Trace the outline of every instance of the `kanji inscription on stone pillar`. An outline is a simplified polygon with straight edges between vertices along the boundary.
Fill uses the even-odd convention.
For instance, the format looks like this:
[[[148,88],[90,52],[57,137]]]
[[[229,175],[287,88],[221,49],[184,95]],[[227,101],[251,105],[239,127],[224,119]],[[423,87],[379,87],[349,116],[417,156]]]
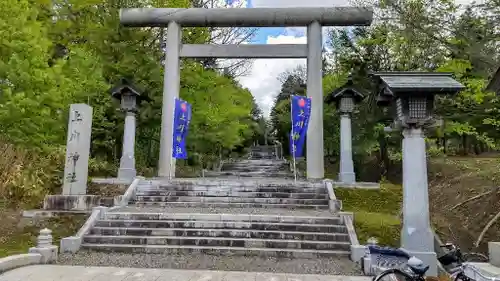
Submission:
[[[88,165],[90,150],[92,119],[92,107],[86,104],[71,104],[70,109],[68,123],[68,132],[64,176],[63,195],[86,195],[88,172]]]

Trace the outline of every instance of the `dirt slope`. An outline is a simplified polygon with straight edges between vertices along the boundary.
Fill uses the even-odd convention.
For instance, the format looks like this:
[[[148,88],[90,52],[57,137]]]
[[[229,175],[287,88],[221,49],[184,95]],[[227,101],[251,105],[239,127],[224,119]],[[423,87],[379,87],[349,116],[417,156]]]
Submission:
[[[486,224],[493,217],[500,211],[500,193],[494,192],[482,197],[452,209],[456,205],[463,202],[472,197],[494,189],[500,185],[500,155],[496,157],[491,155],[487,157],[475,157],[461,158],[451,157],[432,160],[429,166],[429,191],[432,221],[443,241],[453,241],[460,244],[463,249],[487,252],[487,241],[500,241],[500,220],[493,224],[476,250],[474,244]]]

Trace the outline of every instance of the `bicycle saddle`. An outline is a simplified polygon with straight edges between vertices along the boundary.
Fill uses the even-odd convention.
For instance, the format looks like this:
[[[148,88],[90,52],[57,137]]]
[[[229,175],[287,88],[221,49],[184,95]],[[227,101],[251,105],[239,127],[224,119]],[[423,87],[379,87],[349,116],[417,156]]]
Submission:
[[[368,248],[370,254],[379,254],[397,257],[401,257],[405,258],[410,259],[410,255],[405,251],[401,249],[397,248],[387,247],[382,247],[375,245],[369,245]]]
[[[428,269],[431,266],[423,264],[423,262],[417,258],[416,257],[412,257],[408,260],[407,264],[410,269],[416,274],[420,276],[426,275],[425,274]]]

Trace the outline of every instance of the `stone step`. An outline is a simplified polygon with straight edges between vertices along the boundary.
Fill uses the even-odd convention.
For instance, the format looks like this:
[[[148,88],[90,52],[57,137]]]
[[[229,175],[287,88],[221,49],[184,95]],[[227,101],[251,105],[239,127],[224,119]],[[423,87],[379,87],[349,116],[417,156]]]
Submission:
[[[318,258],[325,257],[348,256],[351,252],[343,250],[325,250],[289,249],[257,248],[233,247],[219,247],[197,246],[169,245],[144,245],[122,244],[98,244],[82,243],[82,248],[98,251],[103,251],[112,252],[116,251],[138,253],[150,253],[163,254],[167,253],[174,254],[179,254],[202,253],[212,255],[233,255],[277,257],[288,258]]]
[[[250,198],[280,198],[303,199],[328,199],[328,196],[326,192],[318,193],[320,192],[299,192],[295,193],[283,192],[267,192],[235,191],[231,189],[221,190],[199,191],[171,190],[160,190],[154,189],[148,190],[140,189],[136,194],[137,197],[152,196],[175,197],[184,196],[215,197],[227,197]]]
[[[143,228],[163,228],[167,229],[172,228],[195,229],[224,229],[228,230],[237,229],[252,231],[259,230],[294,231],[305,232],[315,232],[338,233],[347,233],[347,228],[343,225],[331,225],[309,224],[276,223],[258,222],[233,222],[211,221],[179,221],[157,220],[110,220],[106,219],[97,221],[95,227],[120,227]]]
[[[225,172],[242,173],[257,173],[259,172],[264,173],[285,174],[292,174],[291,170],[290,172],[286,167],[272,167],[274,166],[265,167],[233,166],[224,166],[221,168],[221,172]]]
[[[84,235],[83,243],[104,244],[117,244],[150,245],[175,245],[198,246],[225,247],[265,248],[279,248],[302,249],[333,250],[343,250],[348,251],[350,248],[350,242],[322,241],[296,240],[268,239],[257,239],[247,238],[225,237],[196,237],[174,236],[124,236],[120,235],[116,236],[88,235]]]
[[[243,238],[266,239],[302,240],[323,241],[328,241],[349,242],[349,237],[347,233],[330,233],[314,232],[286,231],[264,230],[232,229],[228,230],[224,229],[196,229],[174,228],[165,229],[151,228],[112,227],[94,227],[89,234],[95,235],[110,236],[120,235],[131,236],[172,236],[191,237],[195,236],[200,237],[230,237]]]
[[[271,186],[200,186],[187,186],[163,185],[158,186],[143,186],[138,188],[137,192],[139,193],[143,192],[160,191],[182,191],[205,192],[228,192],[232,193],[237,192],[244,192],[267,193],[313,193],[326,194],[327,192],[324,187],[313,187],[299,188],[291,186],[279,186],[275,187]]]
[[[262,177],[277,178],[293,178],[293,174],[290,172],[280,172],[258,171],[251,171],[253,172],[245,171],[219,171],[221,172],[213,171],[208,171],[204,172],[204,177],[230,177],[235,176],[242,178]]]
[[[270,224],[279,223],[286,224],[327,225],[337,225],[342,226],[343,222],[342,218],[338,215],[328,214],[329,216],[322,216],[318,214],[315,216],[309,216],[293,213],[293,215],[271,214],[248,214],[243,213],[237,214],[220,214],[220,210],[214,210],[216,213],[181,213],[184,209],[175,209],[167,210],[161,209],[151,210],[144,210],[148,212],[134,211],[127,209],[127,212],[109,212],[104,216],[108,220],[159,220],[185,222],[194,222],[247,223],[261,223]],[[164,212],[159,212],[161,210]]]
[[[282,162],[262,162],[264,161],[258,162],[252,162],[248,161],[246,162],[241,162],[225,163],[224,162],[223,167],[229,167],[248,168],[250,167],[255,168],[288,168],[290,167],[288,163]]]
[[[159,203],[172,202],[207,203],[243,203],[268,204],[268,205],[272,204],[289,205],[287,204],[296,205],[328,205],[328,199],[306,199],[284,198],[274,198],[270,197],[266,198],[244,197],[216,197],[194,196],[144,196],[140,195],[136,197],[135,202],[140,203]]]
[[[252,164],[256,165],[260,164],[267,165],[272,164],[277,165],[288,164],[286,160],[273,158],[271,159],[245,159],[233,160],[232,162],[228,161],[223,163],[224,164]]]
[[[241,203],[219,202],[156,202],[142,201],[138,201],[134,204],[139,207],[143,206],[148,207],[148,206],[171,207],[192,207],[197,208],[197,207],[220,208],[245,208],[249,207],[258,208],[275,208],[298,209],[327,209],[329,208],[328,204],[317,205],[315,204],[288,204],[256,203]]]
[[[175,178],[177,179],[168,180],[154,179],[149,181],[145,180],[140,183],[139,186],[151,185],[170,186],[176,186],[193,187],[197,186],[208,187],[292,187],[298,189],[303,188],[324,187],[321,180],[311,181],[300,180],[294,183],[294,180],[284,179],[257,178],[253,179],[227,179],[225,178],[215,179],[193,178],[189,179]]]

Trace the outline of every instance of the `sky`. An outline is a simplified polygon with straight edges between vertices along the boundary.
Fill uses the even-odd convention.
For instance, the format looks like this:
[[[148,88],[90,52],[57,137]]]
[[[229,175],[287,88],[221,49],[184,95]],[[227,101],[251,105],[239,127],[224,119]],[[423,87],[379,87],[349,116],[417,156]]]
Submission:
[[[274,99],[279,92],[281,87],[281,83],[277,78],[279,74],[285,71],[290,70],[300,65],[306,65],[306,59],[258,59],[254,61],[248,74],[238,78],[242,86],[250,90],[264,114],[267,117],[273,105]],[[306,44],[306,39],[305,28],[259,28],[249,44]],[[227,0],[235,6],[251,8],[256,7],[308,7],[349,6],[348,0],[244,0]],[[454,0],[459,4],[467,4],[471,2],[470,0]],[[323,34],[327,31],[324,27]]]

